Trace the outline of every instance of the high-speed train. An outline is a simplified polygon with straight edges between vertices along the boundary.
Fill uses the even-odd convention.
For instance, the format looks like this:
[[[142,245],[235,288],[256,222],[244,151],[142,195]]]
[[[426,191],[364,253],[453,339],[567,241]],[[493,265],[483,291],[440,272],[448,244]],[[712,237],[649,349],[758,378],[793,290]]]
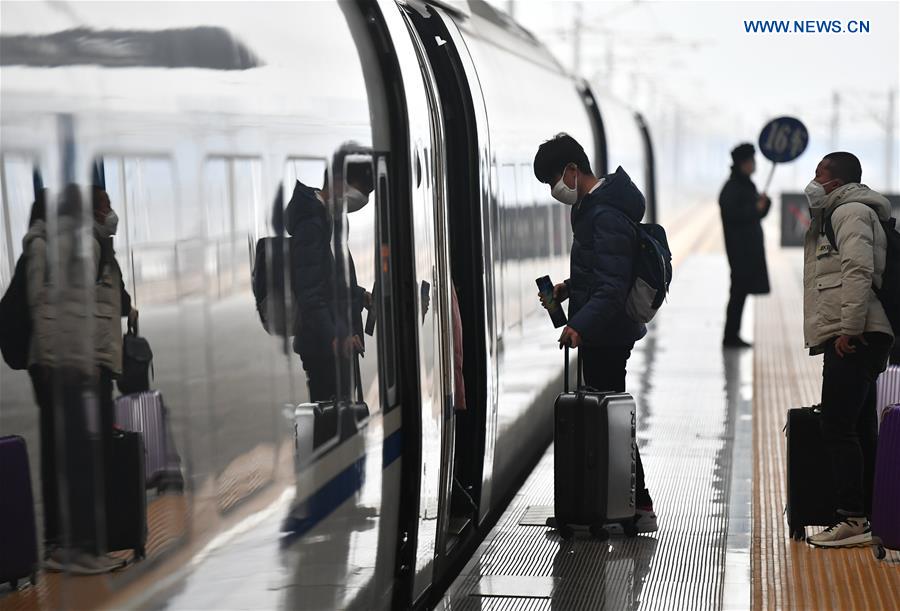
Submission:
[[[551,323],[537,301],[535,279],[547,273],[556,283],[568,276],[569,212],[535,179],[531,164],[538,145],[561,131],[572,135],[586,147],[597,175],[624,166],[654,208],[654,168],[649,133],[640,116],[569,74],[529,32],[483,1],[449,2],[415,0],[347,0],[335,2],[4,3],[0,42],[2,73],[2,207],[0,211],[0,289],[9,285],[27,228],[37,174],[49,192],[48,226],[54,227],[55,202],[66,184],[95,185],[99,173],[120,221],[114,244],[125,282],[154,355],[154,386],[164,397],[186,484],[178,502],[149,492],[150,554],[165,559],[216,534],[281,491],[293,491],[282,517],[280,571],[289,575],[279,603],[296,608],[404,608],[428,605],[460,568],[552,439],[552,401],[561,386],[562,364]],[[322,258],[301,262],[330,292],[325,319],[306,314],[307,304],[292,290],[282,296],[306,330],[270,334],[262,325],[252,286],[260,238],[291,234],[291,250],[307,213],[327,220]],[[38,418],[27,373],[0,369],[0,434],[23,434],[29,445],[35,491],[40,490]],[[306,371],[330,369],[336,399],[311,403]],[[369,186],[361,189],[350,181],[351,166],[368,166]],[[318,200],[299,202],[299,185],[319,191]],[[340,288],[361,289],[361,301],[339,298]],[[351,206],[350,190],[369,196]],[[287,268],[285,281],[295,284],[298,274]],[[341,410],[365,404],[348,419]]]

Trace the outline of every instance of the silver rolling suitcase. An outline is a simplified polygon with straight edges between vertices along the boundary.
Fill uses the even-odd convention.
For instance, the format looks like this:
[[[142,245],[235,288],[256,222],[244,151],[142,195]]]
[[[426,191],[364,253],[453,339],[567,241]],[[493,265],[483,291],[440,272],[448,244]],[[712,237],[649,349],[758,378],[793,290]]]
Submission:
[[[183,490],[183,478],[180,457],[175,449],[168,423],[168,417],[161,393],[157,389],[120,396],[115,403],[115,424],[124,430],[142,433],[146,453],[145,468],[147,488],[156,487],[160,492],[167,489]]]

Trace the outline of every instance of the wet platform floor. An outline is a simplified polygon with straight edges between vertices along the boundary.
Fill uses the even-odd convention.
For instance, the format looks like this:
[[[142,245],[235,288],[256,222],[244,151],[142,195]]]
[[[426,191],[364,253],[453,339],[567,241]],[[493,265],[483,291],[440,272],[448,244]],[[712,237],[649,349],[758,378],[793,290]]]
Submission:
[[[752,453],[752,352],[723,350],[720,343],[727,290],[728,267],[722,252],[690,255],[679,265],[672,295],[646,338],[637,344],[629,363],[627,389],[637,399],[637,436],[659,524],[658,532],[629,539],[619,534],[606,541],[591,539],[586,533],[566,542],[543,524],[553,510],[553,449],[548,451],[478,551],[449,590],[439,609],[745,609],[750,607],[750,473]],[[751,328],[749,307],[744,328]]]

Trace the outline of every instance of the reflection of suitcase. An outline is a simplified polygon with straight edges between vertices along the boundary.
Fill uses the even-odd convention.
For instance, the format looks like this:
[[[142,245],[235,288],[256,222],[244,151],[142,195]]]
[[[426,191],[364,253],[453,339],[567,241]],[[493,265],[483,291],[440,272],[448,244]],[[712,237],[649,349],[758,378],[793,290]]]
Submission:
[[[357,433],[358,429],[366,422],[370,415],[368,406],[365,402],[360,371],[357,357],[353,357],[352,365],[355,387],[355,400],[325,401],[301,404],[295,410],[295,448],[299,462],[304,463],[314,454],[320,453]]]
[[[879,427],[885,410],[888,406],[900,403],[900,365],[891,365],[884,372],[879,375],[877,382],[877,400],[876,405]]]
[[[7,581],[14,590],[18,585],[18,580],[24,577],[29,577],[32,584],[36,584],[38,563],[36,530],[29,464],[26,444],[24,438],[17,436],[0,436],[0,508],[0,583]]]
[[[581,387],[580,359],[578,367],[578,386],[574,392],[568,392],[568,349],[565,350],[565,390],[557,397],[554,409],[554,517],[548,520],[548,526],[558,528],[561,536],[568,539],[572,534],[571,525],[588,526],[594,536],[605,538],[609,535],[602,525],[609,522],[621,522],[627,535],[635,536],[635,402],[628,393],[599,392]]]
[[[798,540],[805,539],[805,527],[812,525],[827,526],[835,521],[836,503],[830,458],[825,447],[820,411],[817,406],[789,409],[785,429],[787,444],[787,504],[786,511],[790,536]]]
[[[884,418],[878,440],[871,525],[873,539],[876,545],[874,551],[876,558],[882,559],[886,556],[885,548],[900,550],[900,404],[890,406],[885,412]]]
[[[142,433],[146,452],[146,483],[148,487],[156,487],[161,490],[165,488],[183,489],[183,481],[180,458],[176,452],[170,431],[167,412],[160,391],[155,390],[120,396],[115,403],[115,424],[123,429]]]
[[[136,558],[144,558],[147,533],[147,523],[144,456],[145,451],[141,433],[129,431],[114,430],[111,440],[112,448],[111,463],[107,465],[105,485],[106,497],[106,550],[111,551],[129,549],[134,550]]]

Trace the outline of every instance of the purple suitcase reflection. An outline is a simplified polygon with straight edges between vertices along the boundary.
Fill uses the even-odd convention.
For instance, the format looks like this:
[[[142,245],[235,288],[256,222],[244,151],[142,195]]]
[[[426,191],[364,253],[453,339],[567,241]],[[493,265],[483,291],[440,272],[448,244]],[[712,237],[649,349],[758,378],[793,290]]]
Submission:
[[[871,522],[872,533],[875,544],[873,549],[876,558],[883,559],[886,555],[885,549],[900,550],[900,404],[890,406],[885,410],[878,441]]]
[[[19,579],[29,577],[32,584],[37,584],[38,555],[34,507],[27,450],[25,440],[19,436],[0,436],[0,583],[7,582],[13,590],[17,588]]]
[[[900,403],[900,365],[890,365],[887,370],[881,373],[877,380],[877,401],[876,405],[879,427],[884,410],[886,410],[888,406]]]
[[[175,449],[168,423],[168,415],[161,394],[157,389],[121,396],[115,400],[115,424],[124,430],[142,433],[146,453],[145,468],[147,488],[155,487],[160,491],[167,489],[183,490],[183,482],[180,458]]]

